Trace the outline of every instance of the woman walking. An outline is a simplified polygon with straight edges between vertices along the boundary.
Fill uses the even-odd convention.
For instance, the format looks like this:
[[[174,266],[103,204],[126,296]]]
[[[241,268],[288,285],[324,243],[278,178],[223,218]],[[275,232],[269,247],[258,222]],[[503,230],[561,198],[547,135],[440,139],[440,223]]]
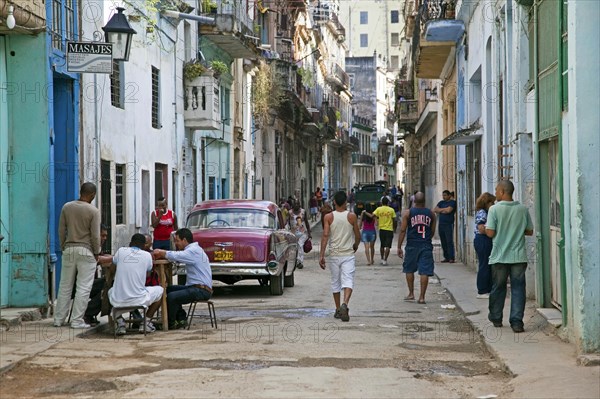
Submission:
[[[483,299],[488,299],[492,288],[492,273],[488,262],[492,249],[492,239],[487,236],[485,232],[485,225],[487,221],[488,211],[491,206],[495,203],[496,197],[488,192],[484,192],[476,201],[476,207],[474,239],[474,246],[478,260],[477,285],[478,294],[476,298]]]
[[[367,215],[367,212],[372,213],[372,207],[369,203],[366,209],[361,213],[360,224],[361,236],[361,240],[364,244],[367,261],[367,265],[374,265],[375,242],[377,237],[376,230],[375,222],[375,218]]]

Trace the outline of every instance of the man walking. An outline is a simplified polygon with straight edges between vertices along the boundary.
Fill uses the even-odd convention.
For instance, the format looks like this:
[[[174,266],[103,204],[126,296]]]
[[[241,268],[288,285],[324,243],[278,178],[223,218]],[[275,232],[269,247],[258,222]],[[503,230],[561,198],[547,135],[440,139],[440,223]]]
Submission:
[[[510,180],[501,180],[496,187],[496,198],[498,202],[490,208],[486,225],[486,235],[493,239],[493,246],[489,261],[492,271],[492,289],[489,299],[489,313],[488,318],[495,327],[502,327],[503,310],[506,297],[506,290],[507,280],[510,275],[511,287],[511,306],[509,320],[512,329],[516,334],[524,331],[523,319],[526,299],[526,283],[525,272],[527,265],[527,260],[525,236],[533,236],[533,224],[527,208],[518,202],[513,200],[514,186]]]
[[[345,191],[338,191],[334,196],[335,211],[328,213],[324,216],[324,229],[321,242],[319,264],[322,269],[326,268],[325,250],[329,242],[329,255],[327,259],[331,274],[331,286],[336,309],[334,317],[339,318],[345,322],[349,321],[349,311],[348,304],[352,294],[355,271],[355,254],[360,242],[360,233],[356,214],[349,212],[346,208],[347,197]],[[340,306],[340,293],[343,288],[344,294],[343,302]]]
[[[161,304],[163,290],[162,286],[146,286],[146,278],[148,273],[152,271],[153,263],[151,254],[144,249],[146,238],[143,234],[136,234],[132,235],[129,247],[123,247],[118,249],[113,258],[113,263],[117,266],[113,285],[108,292],[109,300],[113,307],[147,306],[146,317],[150,320]],[[116,314],[117,329],[115,334],[123,336],[126,332],[126,324],[121,314]],[[146,332],[154,332],[156,327],[148,320],[146,326]],[[144,332],[144,326],[140,324],[139,331]]]
[[[79,329],[91,327],[83,319],[87,306],[95,274],[98,257],[101,251],[100,236],[100,211],[90,203],[95,199],[97,190],[95,184],[87,182],[81,185],[79,199],[65,204],[62,209],[59,220],[59,238],[62,251],[62,266],[60,283],[54,318],[54,326],[62,326],[68,314],[70,301],[74,283],[76,284],[76,293],[73,305],[71,324],[71,328]]]
[[[383,205],[379,207],[371,214],[366,213],[369,216],[374,216],[378,219],[380,242],[381,265],[387,265],[387,261],[392,244],[394,232],[394,222],[396,215],[394,209],[389,206],[389,200],[387,196],[383,196],[381,201]]]
[[[418,303],[425,304],[425,296],[428,285],[429,276],[433,276],[434,266],[432,238],[435,232],[436,220],[435,214],[429,209],[425,207],[425,198],[423,193],[417,192],[414,196],[414,207],[407,209],[402,212],[402,218],[398,243],[398,248],[397,253],[400,258],[404,258],[403,271],[406,275],[406,279],[409,292],[404,299],[408,301],[414,300],[414,273],[418,270],[420,277],[420,291]],[[406,249],[406,257],[401,247],[406,234],[407,239]]]
[[[154,249],[154,254],[157,259],[165,258],[170,261],[184,263],[186,270],[186,285],[175,285],[167,287],[167,297],[169,328],[172,329],[182,328],[186,326],[186,318],[185,313],[182,308],[182,304],[187,304],[194,301],[209,300],[212,294],[212,273],[208,257],[201,247],[193,240],[192,232],[186,228],[181,228],[175,232],[175,245],[178,251],[167,251],[160,249]]]

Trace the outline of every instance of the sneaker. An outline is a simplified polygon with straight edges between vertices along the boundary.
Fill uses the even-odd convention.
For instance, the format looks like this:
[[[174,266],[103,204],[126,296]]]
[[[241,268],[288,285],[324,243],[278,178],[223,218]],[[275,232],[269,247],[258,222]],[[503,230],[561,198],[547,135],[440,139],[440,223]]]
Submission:
[[[503,326],[502,321],[492,321],[494,327],[495,327],[499,328]]]
[[[302,263],[298,263],[296,267],[298,269],[303,269],[303,267],[304,267]]]
[[[340,319],[344,322],[348,322],[349,320],[349,309],[346,304],[342,304],[340,307],[339,312],[340,310]]]
[[[490,295],[488,294],[490,293],[487,293],[483,294],[479,294],[475,297],[478,299],[488,299]]]
[[[339,308],[337,309],[336,309],[334,314],[334,318],[339,319],[341,319],[341,313]]]
[[[91,325],[84,322],[72,322],[70,326],[73,329],[86,329],[91,327]]]
[[[54,327],[61,327],[65,325],[65,323],[63,322],[58,321],[54,321],[53,324]]]
[[[384,262],[383,258],[380,262],[381,265],[384,265],[385,260]]]
[[[386,260],[382,260],[382,263],[381,264],[385,266],[386,264],[387,266],[387,261]]]
[[[148,321],[146,324],[146,333],[152,333],[156,331],[156,327],[152,324],[154,323]],[[144,326],[142,325],[140,325],[139,330],[140,334],[144,332]]]
[[[126,327],[125,325],[121,325],[117,327],[116,331],[116,335],[125,335],[126,333]]]

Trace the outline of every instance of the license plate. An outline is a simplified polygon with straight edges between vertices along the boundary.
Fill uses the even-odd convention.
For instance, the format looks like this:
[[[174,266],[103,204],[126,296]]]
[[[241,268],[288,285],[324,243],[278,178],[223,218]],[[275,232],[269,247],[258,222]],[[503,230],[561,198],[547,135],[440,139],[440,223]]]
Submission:
[[[214,254],[214,260],[217,261],[232,261],[233,259],[233,251],[215,251]]]

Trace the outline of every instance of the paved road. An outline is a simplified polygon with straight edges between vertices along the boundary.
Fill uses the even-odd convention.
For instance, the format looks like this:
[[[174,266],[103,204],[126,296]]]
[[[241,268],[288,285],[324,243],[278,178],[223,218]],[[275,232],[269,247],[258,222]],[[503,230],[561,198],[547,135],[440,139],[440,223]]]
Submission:
[[[510,378],[486,350],[459,310],[441,308],[453,304],[447,292],[435,280],[429,287],[426,305],[401,301],[406,292],[404,278],[394,248],[388,266],[367,266],[363,248],[357,254],[356,288],[350,304],[350,322],[345,323],[333,318],[333,303],[329,287],[329,272],[321,270],[317,264],[319,230],[314,233],[314,250],[306,258],[304,270],[297,271],[295,287],[286,288],[283,296],[275,297],[268,295],[268,288],[249,281],[231,286],[218,286],[214,297],[219,323],[219,330],[211,329],[204,309],[199,306],[196,312],[199,316],[190,329],[156,333],[147,337],[135,333],[116,340],[106,331],[84,337],[72,337],[23,362],[0,377],[0,396],[10,393],[11,397],[181,397],[352,398],[478,397],[493,394],[502,397],[510,396]]]

